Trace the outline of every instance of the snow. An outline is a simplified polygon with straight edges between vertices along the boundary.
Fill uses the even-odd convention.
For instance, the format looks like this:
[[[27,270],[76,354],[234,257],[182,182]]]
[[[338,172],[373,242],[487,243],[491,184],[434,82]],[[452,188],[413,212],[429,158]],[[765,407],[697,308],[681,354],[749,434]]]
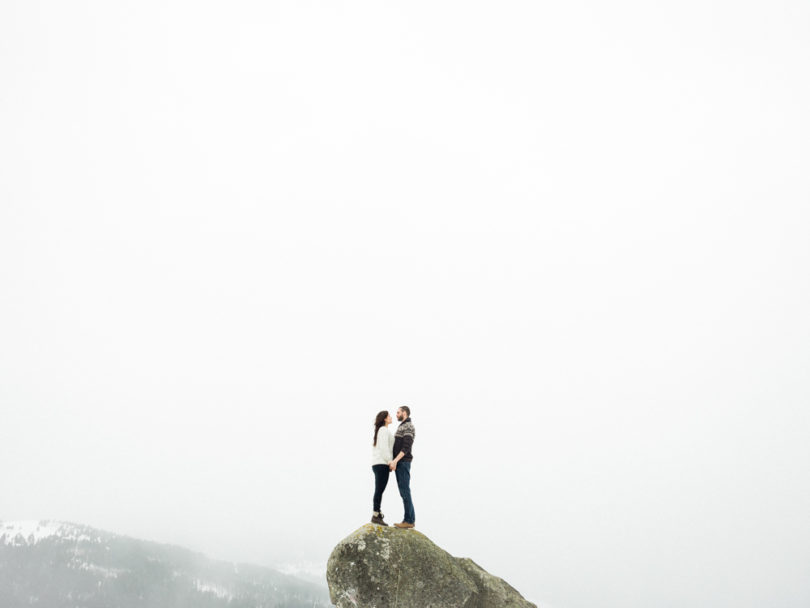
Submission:
[[[83,570],[97,574],[105,578],[116,578],[125,570],[119,569],[102,567],[88,562],[78,563],[77,569]],[[99,580],[99,585],[102,583]]]
[[[206,582],[196,579],[195,584],[197,590],[202,592],[209,593],[216,595],[218,598],[232,600],[234,596],[225,587],[211,583]]]
[[[88,529],[65,522],[46,520],[20,520],[18,521],[0,521],[0,545],[14,546],[35,545],[43,540],[55,537],[61,540],[68,540],[78,542],[101,542],[101,537],[87,535]]]
[[[326,571],[326,562],[304,561],[298,562],[278,562],[270,566],[274,569],[285,574],[308,580],[317,580],[318,582],[325,581]]]

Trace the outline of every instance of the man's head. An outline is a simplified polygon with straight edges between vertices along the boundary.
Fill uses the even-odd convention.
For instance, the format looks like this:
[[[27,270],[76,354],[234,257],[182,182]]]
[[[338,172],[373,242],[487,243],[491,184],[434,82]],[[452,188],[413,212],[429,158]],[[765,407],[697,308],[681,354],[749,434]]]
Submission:
[[[408,406],[402,406],[397,409],[396,415],[399,422],[403,422],[410,417],[410,410]]]

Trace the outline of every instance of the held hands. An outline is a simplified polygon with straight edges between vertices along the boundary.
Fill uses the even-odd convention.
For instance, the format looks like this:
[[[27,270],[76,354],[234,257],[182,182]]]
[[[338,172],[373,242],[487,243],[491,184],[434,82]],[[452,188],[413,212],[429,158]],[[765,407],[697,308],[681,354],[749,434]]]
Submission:
[[[395,471],[397,466],[397,461],[395,460],[393,460],[388,463],[390,471]]]

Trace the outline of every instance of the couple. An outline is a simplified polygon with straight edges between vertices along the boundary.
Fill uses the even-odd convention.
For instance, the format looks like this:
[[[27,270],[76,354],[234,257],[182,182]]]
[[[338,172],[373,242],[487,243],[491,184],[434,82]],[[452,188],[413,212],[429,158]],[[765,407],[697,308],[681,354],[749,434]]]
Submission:
[[[415,516],[410,490],[410,470],[413,457],[411,451],[415,436],[415,429],[410,417],[410,409],[406,406],[401,406],[396,413],[397,419],[400,423],[393,437],[386,427],[393,421],[387,411],[381,411],[376,416],[374,426],[374,438],[372,454],[372,467],[375,478],[375,490],[373,498],[373,510],[372,523],[385,526],[389,525],[383,519],[384,515],[380,512],[382,496],[388,482],[390,471],[395,472],[400,494],[404,505],[404,522],[393,524],[398,528],[414,528]]]

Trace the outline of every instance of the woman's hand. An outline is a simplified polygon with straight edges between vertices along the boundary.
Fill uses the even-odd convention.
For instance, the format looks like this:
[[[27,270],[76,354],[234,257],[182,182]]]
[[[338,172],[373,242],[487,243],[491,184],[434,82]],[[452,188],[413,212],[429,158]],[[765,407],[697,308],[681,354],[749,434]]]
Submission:
[[[396,469],[397,464],[395,460],[390,462],[389,463],[389,467],[390,471],[395,471]]]

